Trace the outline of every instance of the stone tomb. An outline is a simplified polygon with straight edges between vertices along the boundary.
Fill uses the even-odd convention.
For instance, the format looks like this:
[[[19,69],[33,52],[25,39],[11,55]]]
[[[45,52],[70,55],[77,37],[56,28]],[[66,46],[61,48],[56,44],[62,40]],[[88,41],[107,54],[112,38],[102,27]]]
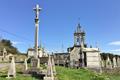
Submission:
[[[86,56],[87,60],[86,58],[87,66],[87,68],[95,70],[99,72],[101,71],[101,61],[100,52],[98,48],[84,48],[83,51],[86,52]]]

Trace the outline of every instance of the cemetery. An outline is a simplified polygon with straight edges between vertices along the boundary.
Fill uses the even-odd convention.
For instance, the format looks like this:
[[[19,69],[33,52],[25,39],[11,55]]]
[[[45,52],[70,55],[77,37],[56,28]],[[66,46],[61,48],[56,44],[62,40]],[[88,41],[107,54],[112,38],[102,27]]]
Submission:
[[[74,43],[72,47],[69,46],[67,49],[67,52],[60,52],[62,53],[56,52],[48,52],[41,46],[39,46],[39,29],[40,21],[39,16],[42,9],[37,3],[33,9],[33,10],[35,13],[35,17],[34,21],[35,25],[34,42],[34,46],[28,48],[27,52],[25,54],[21,54],[14,45],[13,47],[12,44],[10,40],[4,39],[0,39],[0,80],[120,80],[120,55],[116,55],[111,53],[104,53],[100,50],[98,46],[94,47],[92,45],[89,47],[88,48],[88,43],[86,43],[86,33],[82,28],[81,24],[79,23],[78,22],[77,27],[73,35],[74,41]]]

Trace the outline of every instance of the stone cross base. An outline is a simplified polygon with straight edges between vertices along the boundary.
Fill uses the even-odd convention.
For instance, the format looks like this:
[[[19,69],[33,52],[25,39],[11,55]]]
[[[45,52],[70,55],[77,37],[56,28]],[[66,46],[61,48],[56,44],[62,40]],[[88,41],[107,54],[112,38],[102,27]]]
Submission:
[[[54,80],[54,77],[44,77],[44,79],[42,80]]]

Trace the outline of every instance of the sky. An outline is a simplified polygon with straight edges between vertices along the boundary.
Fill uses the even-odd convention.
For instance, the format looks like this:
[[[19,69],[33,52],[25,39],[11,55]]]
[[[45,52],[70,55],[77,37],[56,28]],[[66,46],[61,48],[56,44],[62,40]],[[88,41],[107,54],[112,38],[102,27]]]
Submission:
[[[19,51],[23,52],[27,52],[27,49],[34,46],[34,42],[35,22],[34,24],[35,13],[33,10],[36,4],[39,4],[42,9],[40,12],[39,37],[39,44],[41,43],[42,45],[47,51],[52,52],[56,52],[56,51],[60,52],[64,49],[65,53],[68,47],[72,47],[74,43],[74,39],[73,34],[76,28],[78,23],[80,23],[83,29],[85,30],[86,34],[85,40],[88,45],[88,48],[91,44],[94,48],[96,45],[100,48],[101,52],[112,52],[115,54],[120,54],[120,4],[120,0],[0,0],[0,37],[11,40],[14,46],[18,48]]]

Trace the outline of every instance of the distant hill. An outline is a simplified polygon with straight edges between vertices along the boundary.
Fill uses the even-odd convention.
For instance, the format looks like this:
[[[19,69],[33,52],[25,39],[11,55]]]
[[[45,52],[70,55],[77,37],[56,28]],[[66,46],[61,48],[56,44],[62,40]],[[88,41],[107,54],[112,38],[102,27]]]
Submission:
[[[7,51],[7,52],[13,54],[18,54],[19,52],[17,48],[13,46],[11,41],[6,39],[1,39],[0,42],[0,48],[1,52],[5,47]]]

